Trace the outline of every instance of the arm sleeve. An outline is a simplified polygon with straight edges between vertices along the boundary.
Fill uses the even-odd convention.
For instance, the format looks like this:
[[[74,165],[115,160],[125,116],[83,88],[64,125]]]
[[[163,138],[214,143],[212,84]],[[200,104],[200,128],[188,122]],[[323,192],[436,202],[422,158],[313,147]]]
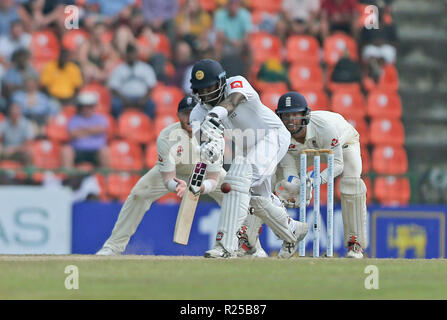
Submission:
[[[342,174],[344,166],[343,157],[342,147],[340,143],[340,138],[337,134],[333,126],[328,126],[322,131],[323,133],[320,138],[321,138],[320,142],[321,148],[328,149],[332,150],[334,154],[334,168],[333,166],[334,174],[334,178]],[[328,177],[328,170],[326,169],[321,172],[320,178],[321,176],[321,184],[327,183]]]
[[[158,158],[157,163],[161,172],[170,172],[174,171],[175,173],[176,167],[175,160],[170,153],[170,145],[167,140],[167,137],[160,135],[158,138],[156,143],[157,145]]]
[[[242,76],[236,76],[230,78],[227,85],[227,91],[228,95],[229,95],[236,92],[241,93],[245,98],[248,101],[255,99],[258,96],[256,92],[247,80]]]

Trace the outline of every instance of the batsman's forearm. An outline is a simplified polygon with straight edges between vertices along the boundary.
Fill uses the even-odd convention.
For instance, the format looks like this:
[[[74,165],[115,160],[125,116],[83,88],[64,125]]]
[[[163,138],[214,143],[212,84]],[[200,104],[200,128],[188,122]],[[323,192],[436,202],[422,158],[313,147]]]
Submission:
[[[239,104],[245,100],[245,96],[240,93],[236,92],[234,92],[221,102],[220,101],[219,106],[225,108],[227,111],[229,116],[236,108],[237,108]]]

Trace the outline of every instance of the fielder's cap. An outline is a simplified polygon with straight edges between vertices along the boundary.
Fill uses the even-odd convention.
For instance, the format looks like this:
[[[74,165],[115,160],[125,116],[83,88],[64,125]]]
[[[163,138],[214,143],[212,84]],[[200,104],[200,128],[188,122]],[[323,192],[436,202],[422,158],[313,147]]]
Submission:
[[[178,112],[180,112],[188,110],[192,110],[198,102],[198,101],[194,96],[190,95],[186,95],[179,103],[178,108]]]
[[[96,105],[98,101],[98,96],[96,93],[92,92],[83,92],[78,95],[77,102],[80,105]]]

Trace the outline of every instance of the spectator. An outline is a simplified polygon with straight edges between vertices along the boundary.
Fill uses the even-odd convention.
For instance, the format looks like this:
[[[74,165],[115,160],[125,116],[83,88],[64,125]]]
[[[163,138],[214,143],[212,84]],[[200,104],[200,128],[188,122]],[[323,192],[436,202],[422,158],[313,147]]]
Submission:
[[[13,21],[20,20],[29,20],[29,18],[27,19],[26,11],[20,6],[16,4],[14,0],[0,0],[0,35],[8,35],[10,32],[10,28]]]
[[[62,153],[62,165],[66,168],[72,168],[74,164],[88,162],[96,166],[100,166],[104,168],[108,168],[108,159],[107,136],[108,123],[106,117],[103,115],[95,113],[94,109],[98,101],[96,95],[89,93],[82,93],[78,96],[77,103],[77,114],[70,118],[68,125],[68,130],[71,138],[70,145],[63,146]]]
[[[31,76],[29,76],[24,79],[25,85],[25,89],[15,91],[12,97],[12,102],[20,106],[24,116],[33,121],[42,129],[46,123],[49,116],[57,114],[59,108],[56,102],[52,100],[45,94],[39,91],[38,78]]]
[[[138,60],[138,52],[136,47],[132,45],[128,45],[126,52],[126,61],[115,68],[109,78],[108,85],[112,92],[112,113],[117,119],[125,107],[135,107],[140,109],[153,119],[155,115],[155,105],[151,98],[151,92],[157,82],[156,76],[153,68],[147,63]]]
[[[32,20],[32,29],[37,30],[42,29],[48,27],[53,27],[52,29],[56,32],[63,30],[64,26],[65,13],[64,12],[64,4],[74,4],[67,0],[33,0],[35,1],[30,1],[26,4],[26,8],[27,8]]]
[[[174,66],[175,71],[173,76],[168,83],[170,85],[176,86],[184,89],[185,83],[185,77],[189,77],[187,81],[186,86],[190,87],[190,82],[189,80],[190,76],[191,68],[194,62],[193,60],[191,47],[187,42],[183,41],[179,41],[175,49]]]
[[[10,160],[17,161],[25,165],[29,165],[31,162],[31,155],[29,149],[30,143],[34,137],[34,130],[30,121],[23,117],[20,106],[16,104],[11,104],[8,111],[8,116],[0,125],[0,137],[1,141],[0,146],[0,160]]]
[[[81,72],[79,68],[75,63],[70,61],[70,52],[62,48],[58,60],[50,62],[44,67],[40,80],[42,86],[50,95],[58,99],[62,104],[71,103],[73,99],[76,95],[83,83]]]
[[[195,52],[204,50],[209,46],[208,35],[209,37],[209,32],[212,26],[212,18],[209,13],[202,9],[198,0],[186,0],[184,7],[177,16],[175,20],[176,24],[176,28],[177,38],[187,41]]]
[[[107,25],[101,22],[95,24],[90,33],[90,38],[81,44],[79,51],[78,58],[86,83],[94,81],[104,82],[113,69],[117,64],[120,58],[119,53],[112,47],[111,43],[106,41]]]
[[[397,36],[397,31],[395,25],[391,22],[387,23],[385,20],[387,7],[385,1],[377,1],[376,4],[378,7],[378,29],[372,28],[368,29],[363,27],[360,34],[360,45],[364,62],[368,63],[368,61],[375,60],[381,60],[380,63],[394,63],[396,58],[396,48],[398,39]]]
[[[165,32],[168,37],[172,48],[175,44],[175,22],[174,20],[178,12],[178,0],[142,0],[142,7],[143,15],[151,27],[155,32]]]
[[[217,32],[216,46],[216,55],[218,59],[226,55],[232,55],[241,56],[245,52],[248,41],[248,37],[252,29],[251,15],[249,11],[241,6],[241,0],[228,0],[227,4],[225,7],[218,9],[215,13],[215,21],[214,26]]]
[[[275,21],[273,31],[273,35],[279,38],[283,46],[285,46],[287,42],[289,36],[290,28],[290,24],[283,13],[279,13],[276,20]]]
[[[356,83],[360,84],[361,80],[361,71],[360,67],[358,63],[349,58],[348,52],[346,52],[344,56],[338,60],[331,75],[331,81],[335,83],[342,83],[346,84],[351,83]]]
[[[10,33],[7,35],[0,35],[0,64],[2,60],[8,64],[11,60],[12,55],[14,51],[21,48],[25,49],[29,49],[31,38],[30,34],[26,33],[23,24],[20,20],[16,20],[11,23]]]
[[[319,21],[320,9],[320,0],[283,0],[282,5],[282,12],[287,22],[291,25],[291,34],[309,34],[314,36],[318,36],[320,29]]]
[[[285,83],[288,87],[289,81],[287,71],[283,64],[275,58],[270,58],[262,64],[260,69],[257,75],[257,80],[270,83],[281,82]]]
[[[129,10],[128,9],[135,4],[135,0],[86,0],[86,6],[88,10],[92,15],[98,16],[95,18],[96,22],[102,21],[108,23],[112,22],[116,17],[121,17],[119,16],[123,13],[125,17],[128,13],[123,11]]]
[[[20,89],[24,89],[24,78],[28,76],[33,76],[38,77],[37,73],[30,63],[30,54],[28,50],[24,49],[17,49],[12,55],[11,59],[12,63],[12,67],[7,71],[3,78],[3,92],[4,96],[8,99],[12,94],[16,90]]]
[[[346,33],[356,38],[357,38],[357,31],[356,24],[358,16],[357,9],[357,0],[322,0],[321,7],[321,22],[322,34],[323,40],[333,32],[336,31],[341,31]]]

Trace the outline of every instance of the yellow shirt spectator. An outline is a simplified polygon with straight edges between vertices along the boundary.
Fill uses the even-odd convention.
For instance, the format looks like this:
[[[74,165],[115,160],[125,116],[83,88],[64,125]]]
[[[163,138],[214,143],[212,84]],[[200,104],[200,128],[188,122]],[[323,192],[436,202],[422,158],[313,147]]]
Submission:
[[[194,35],[198,37],[206,33],[212,26],[212,18],[206,11],[202,10],[198,1],[199,0],[188,0],[185,4],[185,8],[176,16],[175,20],[177,27],[179,33],[183,35],[190,34]]]
[[[55,97],[60,99],[64,99],[71,98],[76,93],[76,89],[80,87],[83,83],[81,71],[76,64],[72,62],[68,62],[64,64],[62,68],[60,68],[58,61],[54,61],[47,64],[44,69],[41,76],[41,84],[47,88],[48,93]]]

